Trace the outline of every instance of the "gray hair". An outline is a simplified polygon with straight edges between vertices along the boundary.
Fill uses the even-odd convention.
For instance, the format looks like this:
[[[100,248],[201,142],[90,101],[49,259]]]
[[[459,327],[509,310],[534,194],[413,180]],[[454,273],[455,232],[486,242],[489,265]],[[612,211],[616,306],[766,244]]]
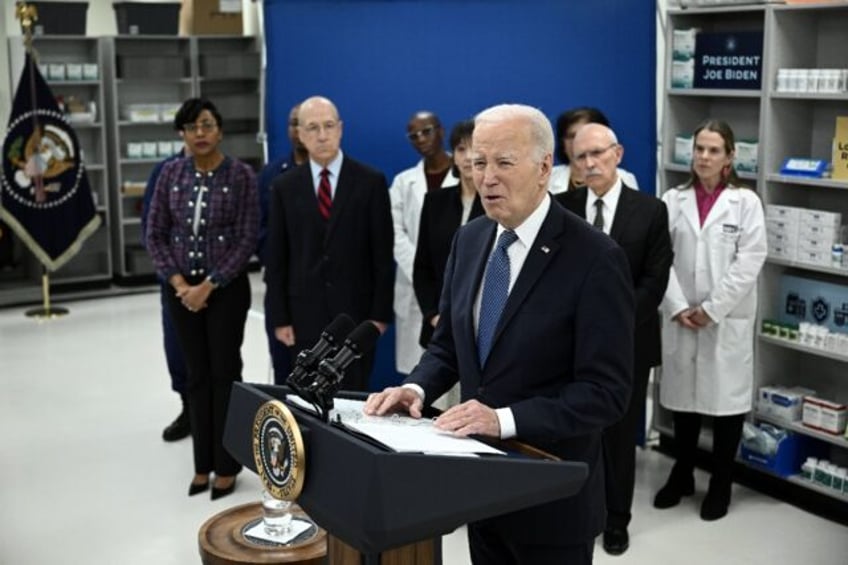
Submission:
[[[475,116],[475,126],[485,122],[494,123],[517,119],[525,120],[530,127],[531,139],[534,146],[533,150],[534,158],[537,162],[541,162],[545,155],[553,153],[554,143],[554,133],[549,119],[538,109],[530,106],[518,104],[502,104],[485,109]]]

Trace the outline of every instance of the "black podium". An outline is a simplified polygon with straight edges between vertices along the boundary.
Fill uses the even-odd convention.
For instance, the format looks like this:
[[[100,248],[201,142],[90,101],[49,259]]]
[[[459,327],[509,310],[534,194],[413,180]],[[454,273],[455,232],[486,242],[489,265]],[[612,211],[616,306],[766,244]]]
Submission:
[[[306,456],[304,488],[297,502],[319,526],[363,555],[366,563],[380,563],[379,555],[389,550],[447,534],[466,523],[518,510],[575,494],[587,478],[588,470],[586,464],[558,460],[515,442],[505,442],[501,447],[510,454],[475,457],[464,457],[395,452],[350,432],[335,424],[328,424],[294,404],[286,403],[300,424]],[[236,383],[233,388],[224,436],[224,445],[239,462],[256,472],[252,449],[252,427],[256,411],[268,400],[284,400],[289,391],[287,387]],[[353,393],[344,396],[364,398]]]

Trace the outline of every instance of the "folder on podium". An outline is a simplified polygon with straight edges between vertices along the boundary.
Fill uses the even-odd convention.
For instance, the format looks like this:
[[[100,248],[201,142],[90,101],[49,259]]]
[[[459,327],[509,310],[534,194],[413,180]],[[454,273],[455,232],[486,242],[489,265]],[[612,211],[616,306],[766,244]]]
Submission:
[[[396,452],[333,423],[328,423],[292,403],[286,403],[300,425],[306,459],[303,489],[297,502],[321,528],[365,555],[377,555],[391,549],[447,534],[466,523],[518,510],[576,494],[588,476],[587,464],[559,460],[513,442],[500,445],[508,454],[473,457]],[[252,448],[253,421],[257,410],[270,400],[284,400],[291,390],[281,386],[234,383],[224,435],[224,445],[240,463],[256,472]]]

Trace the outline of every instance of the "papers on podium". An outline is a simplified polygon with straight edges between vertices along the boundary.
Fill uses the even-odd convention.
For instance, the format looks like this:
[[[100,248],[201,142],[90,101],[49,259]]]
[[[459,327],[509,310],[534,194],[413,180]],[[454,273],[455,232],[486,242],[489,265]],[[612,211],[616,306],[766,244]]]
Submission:
[[[363,411],[365,402],[357,400],[334,398],[334,408],[330,414],[331,421],[339,423],[350,429],[367,436],[398,452],[413,452],[438,455],[450,455],[473,456],[483,454],[505,455],[504,452],[472,438],[457,436],[437,429],[431,419],[417,419],[397,414],[379,417],[365,415]],[[295,395],[287,395],[286,400],[295,405],[314,412],[314,407]]]

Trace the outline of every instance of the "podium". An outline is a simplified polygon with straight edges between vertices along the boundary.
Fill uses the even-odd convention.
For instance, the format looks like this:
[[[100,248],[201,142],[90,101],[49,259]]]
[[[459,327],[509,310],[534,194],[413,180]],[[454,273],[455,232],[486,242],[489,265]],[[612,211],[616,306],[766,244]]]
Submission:
[[[380,564],[380,554],[449,533],[466,523],[511,512],[575,494],[589,475],[586,464],[558,460],[515,442],[506,442],[500,447],[509,454],[472,457],[396,452],[333,423],[326,423],[311,413],[285,401],[290,389],[281,386],[234,383],[224,435],[224,445],[236,460],[256,472],[252,449],[252,428],[256,411],[269,400],[279,400],[285,403],[298,421],[303,439],[306,458],[304,487],[297,502],[317,524],[331,535],[362,554],[364,563]],[[365,398],[360,393],[343,394],[349,398]],[[342,559],[334,560],[331,541],[331,563],[335,565]]]

